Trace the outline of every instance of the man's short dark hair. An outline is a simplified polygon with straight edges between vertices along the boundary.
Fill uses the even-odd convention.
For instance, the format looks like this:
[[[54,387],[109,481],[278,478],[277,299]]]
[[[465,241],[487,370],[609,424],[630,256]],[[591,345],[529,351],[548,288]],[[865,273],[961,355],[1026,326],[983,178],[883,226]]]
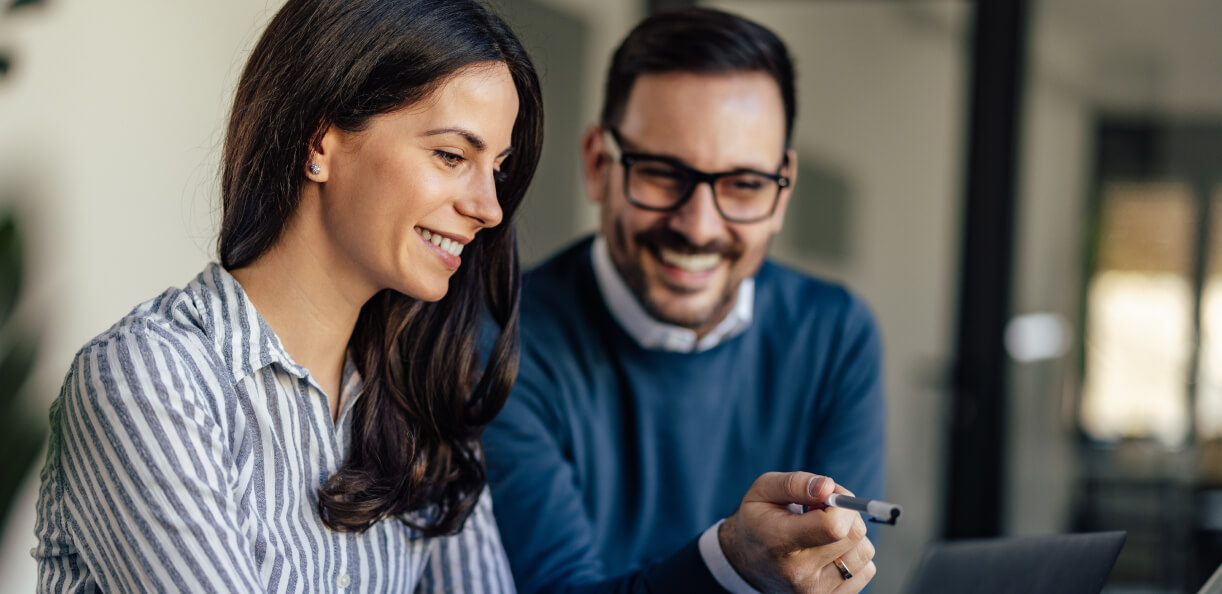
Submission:
[[[795,78],[793,64],[785,44],[769,29],[737,15],[706,8],[687,8],[679,10],[659,12],[645,19],[632,30],[615,52],[607,76],[601,122],[603,126],[613,128],[621,123],[633,85],[640,75],[674,72],[685,72],[699,74],[728,74],[738,72],[761,72],[770,75],[778,84],[785,111],[785,139],[788,148],[796,115]]]

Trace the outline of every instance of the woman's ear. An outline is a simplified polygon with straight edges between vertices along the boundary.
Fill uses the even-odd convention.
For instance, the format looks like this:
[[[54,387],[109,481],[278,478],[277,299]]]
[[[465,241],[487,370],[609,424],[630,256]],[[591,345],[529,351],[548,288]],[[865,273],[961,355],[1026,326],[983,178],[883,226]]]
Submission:
[[[315,136],[317,140],[313,142],[310,150],[305,172],[307,179],[316,183],[325,183],[329,178],[333,163],[332,157],[336,152],[339,140],[337,131],[334,127],[327,125],[320,134]]]

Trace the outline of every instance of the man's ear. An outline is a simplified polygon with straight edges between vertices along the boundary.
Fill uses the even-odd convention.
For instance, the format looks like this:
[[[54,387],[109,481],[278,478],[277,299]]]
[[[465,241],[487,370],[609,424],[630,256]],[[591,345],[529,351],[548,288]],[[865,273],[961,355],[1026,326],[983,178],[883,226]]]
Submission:
[[[796,151],[789,149],[786,152],[786,159],[785,164],[781,169],[780,174],[788,178],[789,184],[786,188],[781,189],[776,209],[771,219],[772,232],[775,234],[780,232],[783,226],[785,214],[795,185],[798,177],[798,163]]]
[[[601,204],[606,186],[605,178],[611,163],[610,157],[604,144],[603,127],[597,124],[592,124],[583,135],[581,146],[582,166],[587,197],[596,204]]]
[[[340,132],[335,127],[327,125],[315,139],[310,149],[305,169],[306,179],[320,184],[328,181],[334,161],[333,157],[338,149]]]

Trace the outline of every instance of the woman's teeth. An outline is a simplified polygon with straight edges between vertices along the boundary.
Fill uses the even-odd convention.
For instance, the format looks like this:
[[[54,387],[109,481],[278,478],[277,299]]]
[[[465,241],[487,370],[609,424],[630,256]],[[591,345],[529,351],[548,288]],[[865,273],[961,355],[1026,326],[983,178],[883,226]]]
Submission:
[[[413,228],[423,239],[430,242],[451,254],[457,257],[461,255],[464,245],[458,242],[417,226]]]

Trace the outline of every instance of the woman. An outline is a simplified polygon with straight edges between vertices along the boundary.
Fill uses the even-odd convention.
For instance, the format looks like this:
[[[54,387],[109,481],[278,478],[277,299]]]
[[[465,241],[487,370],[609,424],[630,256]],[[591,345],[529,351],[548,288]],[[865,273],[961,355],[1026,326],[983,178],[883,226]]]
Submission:
[[[491,516],[478,440],[482,428],[502,406],[516,370],[518,270],[511,220],[537,164],[543,124],[536,73],[518,40],[498,17],[471,0],[289,0],[262,35],[239,82],[224,149],[220,259],[182,289],[172,289],[139,307],[79,352],[51,413],[52,437],[40,493],[37,549],[41,590],[66,591],[511,591],[513,587]],[[476,355],[476,331],[485,309],[504,327],[485,366]]]

